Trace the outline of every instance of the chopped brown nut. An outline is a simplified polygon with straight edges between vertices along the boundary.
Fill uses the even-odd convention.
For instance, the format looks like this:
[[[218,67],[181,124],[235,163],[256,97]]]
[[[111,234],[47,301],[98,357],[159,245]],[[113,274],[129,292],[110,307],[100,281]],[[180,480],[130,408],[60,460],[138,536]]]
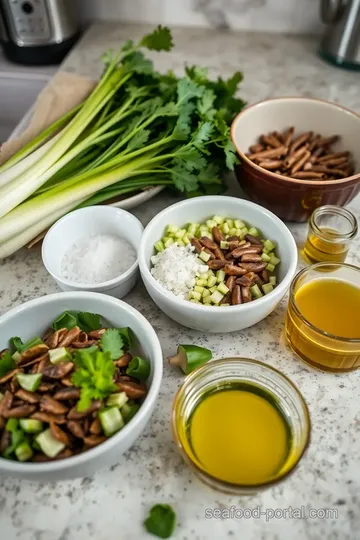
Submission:
[[[68,332],[66,328],[62,328],[54,332],[46,341],[46,343],[50,349],[52,349],[57,348],[58,344],[61,340],[67,333]]]
[[[224,268],[225,273],[230,276],[239,276],[247,273],[249,271],[245,269],[234,265],[232,264],[226,264]]]
[[[23,364],[27,363],[29,361],[41,356],[48,351],[49,347],[45,344],[40,344],[26,350],[20,354],[19,360],[17,361],[17,365],[20,366]]]
[[[100,339],[102,336],[107,330],[107,328],[100,328],[102,329],[95,330],[88,333],[88,337],[91,339]]]
[[[253,262],[254,263],[259,262],[263,262],[261,257],[259,254],[251,253],[246,253],[241,256],[241,263],[249,263]]]
[[[235,285],[236,276],[229,276],[226,281],[225,284],[227,288],[228,288],[231,293],[233,289]]]
[[[13,378],[17,373],[21,373],[22,371],[23,370],[17,368],[7,373],[2,377],[0,379],[0,384],[1,384],[5,383]]]
[[[218,270],[222,268],[226,265],[226,260],[224,259],[212,259],[214,260],[209,260],[207,264],[208,264],[209,268],[213,270]]]
[[[82,349],[90,347],[98,344],[98,340],[93,339],[95,340],[81,341],[73,341],[71,345],[72,348],[77,349]]]
[[[102,404],[101,400],[94,400],[91,404],[89,408],[84,411],[79,412],[76,405],[70,409],[69,414],[68,412],[67,418],[70,420],[78,420],[82,419],[96,411],[100,409]]]
[[[99,417],[96,417],[91,424],[89,429],[90,433],[94,435],[98,435],[102,433],[102,428]]]
[[[54,423],[50,423],[50,429],[53,436],[55,438],[67,446],[71,446],[71,442],[69,436],[60,428]]]
[[[218,247],[216,243],[209,238],[205,236],[204,236],[199,239],[199,240],[202,246],[212,251],[216,249]]]
[[[241,294],[243,302],[244,303],[246,303],[251,302],[252,298],[251,296],[251,292],[249,287],[241,287]]]
[[[248,254],[257,254],[262,252],[263,248],[263,246],[254,246],[244,247],[242,246],[232,251],[232,255],[234,258],[238,258]]]
[[[246,271],[245,273],[249,272],[253,272],[257,273],[260,272],[266,268],[267,264],[268,263],[264,262],[260,263],[261,262],[253,263],[245,263],[241,262],[241,268],[245,269]]]
[[[43,371],[44,376],[45,376],[51,379],[62,379],[71,372],[74,366],[75,365],[71,362],[62,362],[56,365],[47,365]]]
[[[66,424],[68,429],[74,436],[78,438],[83,439],[85,435],[84,431],[80,423],[81,422],[69,420]]]
[[[215,242],[219,243],[218,244],[225,239],[222,233],[218,227],[213,227],[212,230],[212,232]]]
[[[105,436],[95,435],[89,435],[91,436],[86,436],[84,439],[84,443],[89,447],[93,447],[98,445],[105,441],[106,439],[106,437]]]
[[[195,248],[196,253],[201,253],[202,249],[202,245],[201,244],[197,238],[192,238],[191,241],[191,243]]]
[[[68,407],[48,395],[45,395],[41,397],[40,406],[40,411],[45,412],[56,415],[63,414],[64,414],[68,411]]]
[[[23,389],[19,389],[15,394],[16,397],[26,402],[33,404],[37,403],[40,401],[40,397],[37,393],[33,392],[29,392]]]
[[[11,444],[11,433],[5,430],[4,430],[1,437],[0,442],[0,453],[5,452],[7,449]]]
[[[254,236],[250,234],[246,234],[245,237],[246,240],[251,244],[256,245],[263,246],[262,242],[257,238]]]
[[[124,355],[117,360],[114,361],[116,367],[120,368],[125,367],[129,364],[132,359],[132,355],[129,353],[125,353]]]
[[[47,365],[48,366],[50,363],[50,361],[48,353],[47,353],[39,358],[40,361],[34,366],[35,370],[35,373],[43,373]]]
[[[71,457],[73,455],[73,451],[71,449],[67,448],[66,448],[53,458],[50,458],[43,454],[38,453],[34,455],[33,459],[32,457],[32,462],[40,463],[45,462],[55,461]]]
[[[9,391],[7,390],[4,395],[2,399],[1,401],[0,399],[0,415],[2,415],[3,411],[11,408],[14,398],[13,394]]]
[[[66,377],[61,380],[62,385],[68,387],[72,387],[73,385],[72,380],[71,382],[71,378],[68,378]]]
[[[232,293],[232,304],[234,305],[238,305],[242,303],[241,290],[241,289],[239,285],[235,285],[233,290]]]
[[[79,399],[80,397],[80,390],[73,386],[69,387],[63,388],[57,391],[54,396],[54,399],[61,401],[66,400],[70,400]]]
[[[45,423],[51,423],[64,424],[66,421],[64,415],[54,415],[47,413],[38,411],[32,414],[31,418],[34,419],[38,420]]]
[[[55,387],[55,383],[46,382],[42,382],[39,387],[37,391],[42,393],[45,392],[51,392]]]
[[[2,416],[5,418],[25,418],[29,416],[35,412],[36,410],[36,406],[27,404],[9,409],[6,409],[2,411]]]
[[[120,390],[121,391],[125,392],[127,396],[131,399],[137,399],[142,397],[146,395],[146,388],[144,385],[134,382],[117,382],[116,385]]]
[[[72,328],[73,329],[67,331],[67,335],[66,333],[59,342],[57,346],[60,347],[67,347],[71,345],[74,341],[77,341],[81,331],[79,327],[76,326]]]

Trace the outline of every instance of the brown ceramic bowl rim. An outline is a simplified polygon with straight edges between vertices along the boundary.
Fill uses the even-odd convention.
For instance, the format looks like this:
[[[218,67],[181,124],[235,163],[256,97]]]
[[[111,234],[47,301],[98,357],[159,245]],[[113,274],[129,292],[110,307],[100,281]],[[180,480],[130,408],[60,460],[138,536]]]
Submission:
[[[337,185],[355,180],[360,179],[360,171],[351,176],[335,180],[306,180],[290,178],[266,169],[262,168],[252,161],[248,159],[246,155],[238,148],[234,132],[240,117],[245,114],[251,109],[259,106],[264,103],[276,101],[306,101],[324,103],[350,114],[355,117],[360,121],[360,115],[350,109],[336,103],[323,99],[292,96],[288,96],[286,97],[279,97],[262,100],[244,108],[234,119],[231,125],[231,139],[241,159],[260,172],[268,174],[271,177],[276,178],[291,183],[303,185],[318,186],[322,186]]]

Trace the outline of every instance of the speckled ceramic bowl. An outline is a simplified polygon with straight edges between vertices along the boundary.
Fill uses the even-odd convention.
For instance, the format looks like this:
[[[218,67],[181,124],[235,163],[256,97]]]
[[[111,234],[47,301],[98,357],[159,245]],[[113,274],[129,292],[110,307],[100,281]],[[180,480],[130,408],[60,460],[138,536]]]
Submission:
[[[344,206],[352,200],[360,191],[360,146],[358,142],[360,138],[360,116],[353,112],[336,104],[321,100],[299,97],[286,97],[266,100],[245,108],[233,121],[231,135],[241,160],[241,165],[237,168],[236,173],[239,182],[251,200],[267,208],[284,220],[300,222],[307,221],[315,208],[328,204]],[[335,147],[336,151],[349,150],[353,156],[356,174],[339,180],[315,181],[292,179],[261,168],[246,157],[249,147],[256,142],[260,135],[275,130],[282,131],[293,125],[297,133],[311,130],[324,136],[339,135],[340,139]]]

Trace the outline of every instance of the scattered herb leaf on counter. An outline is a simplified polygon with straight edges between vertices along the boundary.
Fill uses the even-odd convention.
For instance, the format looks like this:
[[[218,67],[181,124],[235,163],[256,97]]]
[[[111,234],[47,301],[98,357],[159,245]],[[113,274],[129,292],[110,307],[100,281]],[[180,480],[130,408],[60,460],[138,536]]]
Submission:
[[[186,375],[190,373],[197,368],[201,366],[207,362],[212,359],[212,354],[211,350],[195,345],[179,345],[177,351],[177,355],[172,357],[168,357],[169,364],[180,367]]]
[[[150,510],[149,515],[144,522],[144,526],[148,532],[160,538],[164,539],[169,538],[172,534],[174,530],[176,521],[176,515],[174,511],[170,505],[164,504],[158,504],[153,506]]]
[[[116,360],[122,356],[124,352],[124,341],[121,335],[118,330],[119,329],[110,328],[103,334],[100,340],[101,346],[103,351],[109,353],[112,360]]]
[[[174,187],[188,196],[222,193],[225,188],[221,177],[227,168],[232,169],[237,160],[235,149],[230,138],[230,123],[244,105],[244,101],[235,97],[242,75],[238,72],[228,79],[209,80],[206,68],[188,66],[182,79],[171,72],[162,74],[154,69],[151,61],[145,57],[141,49],[145,48],[158,51],[170,51],[173,37],[168,29],[160,26],[137,42],[129,41],[117,52],[108,52],[104,57],[105,69],[100,80],[90,96],[77,108],[69,112],[0,167],[0,259],[8,256],[39,235],[60,217],[75,208],[98,204],[113,198],[156,185]]]
[[[8,351],[4,351],[6,352],[3,352],[0,358],[0,377],[2,377],[14,369],[15,369],[16,365],[15,360],[13,359]]]
[[[85,349],[76,352],[74,359],[77,369],[71,376],[72,383],[77,387],[81,388],[80,399],[77,406],[79,412],[86,410],[91,404],[92,400],[107,398],[117,387],[113,382],[113,378],[115,371],[115,365],[113,364],[110,352],[95,351],[89,352]]]

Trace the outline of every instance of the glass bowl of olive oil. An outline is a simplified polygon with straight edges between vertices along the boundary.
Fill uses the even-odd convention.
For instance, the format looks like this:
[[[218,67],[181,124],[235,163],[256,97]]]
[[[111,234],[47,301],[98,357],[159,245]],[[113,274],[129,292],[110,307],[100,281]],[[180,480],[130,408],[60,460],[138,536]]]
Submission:
[[[292,472],[305,452],[310,440],[310,419],[307,406],[300,392],[288,378],[277,370],[261,362],[244,358],[229,358],[210,362],[191,373],[175,396],[172,412],[172,429],[175,442],[185,461],[200,479],[212,488],[234,495],[245,495],[255,493],[280,482]]]
[[[360,268],[346,263],[321,262],[309,266],[300,271],[293,280],[290,289],[289,300],[285,326],[286,337],[293,351],[304,361],[311,366],[325,371],[344,372],[360,369]]]

